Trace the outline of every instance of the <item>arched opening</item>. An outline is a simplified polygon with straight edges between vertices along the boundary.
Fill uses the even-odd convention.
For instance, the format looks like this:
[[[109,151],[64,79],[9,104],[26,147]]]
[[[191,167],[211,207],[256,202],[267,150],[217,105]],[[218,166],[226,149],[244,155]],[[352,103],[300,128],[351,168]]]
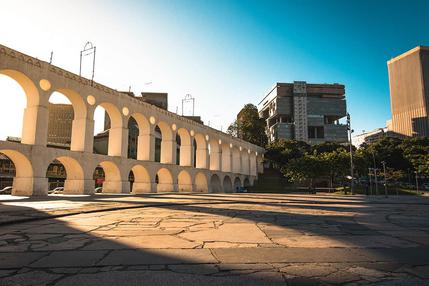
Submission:
[[[94,153],[112,156],[122,156],[123,132],[124,132],[121,114],[117,107],[110,103],[102,103],[95,108],[94,115],[94,139],[93,148]]]
[[[218,175],[216,174],[215,174],[211,176],[210,180],[210,184],[211,192],[218,193],[222,192],[222,188],[220,179]]]
[[[194,159],[195,165],[193,165],[197,168],[207,168],[208,166],[208,154],[207,143],[204,136],[201,134],[196,134],[194,138],[194,145],[195,143],[194,152]]]
[[[249,180],[250,179],[246,177],[244,180],[243,185],[245,188],[252,186],[251,185]]]
[[[155,162],[161,162],[161,151],[162,135],[161,130],[157,125],[154,130],[155,148],[155,159],[154,157]]]
[[[78,161],[70,157],[62,156],[58,157],[51,162],[47,168],[46,175],[47,180],[48,178],[48,185],[49,191],[53,191],[56,193],[62,193],[83,194],[85,189],[84,182],[84,173],[82,167]]]
[[[63,164],[59,161],[58,160],[54,160],[54,161],[50,163],[46,171],[46,177],[48,180],[48,192],[52,192],[53,191],[57,193],[62,192],[64,188],[64,184],[67,177],[67,173],[65,168]]]
[[[222,162],[221,170],[224,172],[230,172],[232,171],[231,164],[231,149],[229,144],[223,144],[222,147],[222,157],[221,164]]]
[[[151,192],[151,185],[150,176],[146,168],[141,165],[134,165],[130,172],[130,175],[132,174],[133,177],[130,176],[130,183],[132,178],[132,182],[131,191],[132,192],[136,194],[143,193],[147,193]]]
[[[232,172],[235,173],[241,173],[241,159],[240,152],[238,147],[233,147],[232,152]]]
[[[206,176],[201,172],[200,172],[196,174],[195,179],[195,188],[196,192],[208,192],[208,185]]]
[[[171,164],[175,163],[173,156],[174,151],[175,147],[175,138],[173,138],[173,133],[170,127],[166,122],[160,121],[155,128],[155,161],[162,163]],[[159,150],[157,154],[157,149]]]
[[[219,141],[217,140],[211,139],[209,143],[209,162],[210,170],[220,170],[221,168],[221,164],[220,166],[221,160],[221,154],[220,150]]]
[[[179,135],[180,134],[176,134],[176,160],[175,164],[178,165],[180,165],[180,155],[181,143],[181,139]]]
[[[130,116],[128,123],[128,158],[136,159],[141,160],[151,160],[150,153],[151,155],[151,142],[150,125],[146,117],[139,113],[135,113]]]
[[[14,150],[0,150],[0,173],[2,177],[2,185],[1,189],[12,186],[12,195],[18,195],[29,196],[33,194],[33,171],[32,166],[30,162],[27,157],[20,153]],[[43,192],[47,193],[47,190],[43,190]]]
[[[173,192],[174,190],[173,182],[173,178],[170,171],[169,170],[165,168],[160,168],[162,169],[158,170],[156,177],[157,188],[157,192]]]
[[[192,192],[193,188],[192,183],[192,179],[190,175],[187,171],[183,170],[178,174],[178,191],[181,192]]]
[[[138,143],[139,129],[136,120],[132,117],[130,117],[128,123],[128,144],[127,157],[133,159],[137,159],[137,151]]]
[[[231,180],[229,176],[225,176],[223,180],[223,189],[225,193],[231,193],[233,190],[232,184]]]
[[[0,140],[4,140],[20,142],[26,144],[34,144],[38,138],[35,137],[36,133],[37,116],[39,116],[37,108],[40,102],[38,90],[32,80],[22,73],[14,70],[0,70],[0,106],[2,106],[2,112],[0,112],[0,122],[8,122],[8,124],[3,124],[0,130]]]
[[[239,177],[236,177],[234,180],[234,191],[237,192],[238,192],[241,187],[241,181]]]
[[[116,164],[112,162],[108,161],[104,161],[99,164],[96,168],[94,172],[95,188],[96,192],[111,193],[122,193],[122,184],[120,171]]]
[[[86,107],[80,95],[72,90],[64,89],[59,89],[50,95],[48,106],[48,127],[47,142],[48,146],[59,148],[68,149],[75,151],[85,151],[85,139],[87,124],[86,116],[87,114]]]
[[[179,160],[179,165],[184,166],[192,166],[192,154],[193,154],[192,150],[191,137],[189,133],[186,129],[182,128],[178,128],[177,134],[180,140],[180,146],[178,146],[178,150],[177,157]]]

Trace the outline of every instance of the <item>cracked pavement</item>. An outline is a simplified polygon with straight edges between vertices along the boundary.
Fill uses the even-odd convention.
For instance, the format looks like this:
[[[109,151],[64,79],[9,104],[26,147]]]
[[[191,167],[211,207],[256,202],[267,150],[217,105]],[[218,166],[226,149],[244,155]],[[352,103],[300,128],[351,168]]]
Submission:
[[[251,285],[429,285],[429,197],[403,197],[377,198],[298,194],[176,194],[152,194],[137,196],[117,195],[113,196],[101,195],[90,197],[54,196],[36,199],[22,199],[5,196],[0,198],[0,208],[3,217],[0,221],[0,285]]]

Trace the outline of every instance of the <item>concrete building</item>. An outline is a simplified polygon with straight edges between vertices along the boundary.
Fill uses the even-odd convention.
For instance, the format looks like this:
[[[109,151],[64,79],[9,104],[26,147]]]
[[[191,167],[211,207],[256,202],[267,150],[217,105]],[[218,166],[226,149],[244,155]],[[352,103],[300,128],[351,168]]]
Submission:
[[[348,141],[347,132],[347,126],[339,123],[340,119],[346,116],[345,86],[338,84],[308,84],[302,81],[296,81],[293,83],[277,83],[268,93],[258,105],[258,109],[260,117],[265,119],[267,124],[266,128],[266,132],[270,142],[279,139],[292,139],[306,142],[312,144],[322,143],[327,141],[340,143]]]
[[[377,128],[371,131],[361,133],[361,134],[354,136],[352,140],[353,144],[354,145],[358,147],[362,145],[363,143],[367,144],[371,144],[385,137],[392,137],[401,138],[405,137],[401,135],[390,130],[389,130],[388,126],[383,128]]]
[[[429,122],[428,118],[429,104],[429,47],[419,46],[403,54],[392,59],[387,62],[388,68],[392,116],[391,131],[407,136],[429,136]]]
[[[16,169],[13,185],[12,194],[25,196],[46,195],[48,191],[47,171],[50,164],[56,160],[64,166],[65,173],[64,193],[75,194],[94,194],[94,172],[102,168],[105,176],[102,183],[103,193],[130,193],[130,175],[133,174],[132,193],[159,192],[231,192],[240,187],[252,185],[262,170],[264,149],[255,145],[148,103],[129,96],[116,90],[92,81],[40,60],[4,46],[0,45],[0,73],[16,81],[23,89],[28,102],[24,112],[21,142],[0,141],[0,152],[12,161]],[[53,148],[48,142],[48,108],[50,96],[56,91],[61,92],[69,99],[73,107],[73,117],[69,149]],[[94,113],[97,106],[103,107],[109,115],[110,123],[107,151],[107,155],[94,154]],[[137,142],[137,159],[128,158],[129,136],[128,124],[132,117],[137,124],[139,131]],[[159,145],[159,163],[156,159],[155,145]],[[180,153],[177,153],[177,136],[180,136]]]
[[[70,145],[70,141],[72,130],[72,123],[74,118],[73,107],[71,104],[57,104],[49,103],[48,108],[49,113],[48,128],[48,143],[55,143],[67,145]]]

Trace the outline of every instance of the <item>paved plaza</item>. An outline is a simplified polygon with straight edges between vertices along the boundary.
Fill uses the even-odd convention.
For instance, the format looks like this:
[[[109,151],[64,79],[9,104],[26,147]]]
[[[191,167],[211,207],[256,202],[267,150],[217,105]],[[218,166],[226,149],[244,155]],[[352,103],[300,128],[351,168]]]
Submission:
[[[429,285],[429,197],[404,197],[376,198],[297,194],[175,194],[140,195],[55,196],[28,199],[5,196],[0,197],[0,285],[297,285]]]

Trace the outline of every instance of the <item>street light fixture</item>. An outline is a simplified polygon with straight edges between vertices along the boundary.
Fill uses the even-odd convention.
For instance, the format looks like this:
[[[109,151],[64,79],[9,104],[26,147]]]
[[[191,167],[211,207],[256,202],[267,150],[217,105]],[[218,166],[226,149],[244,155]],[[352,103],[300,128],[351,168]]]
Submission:
[[[351,193],[353,196],[354,192],[354,172],[353,159],[352,140],[352,133],[355,131],[351,129],[351,118],[349,113],[347,113],[347,128],[349,132],[349,140],[350,158],[350,164],[351,182],[350,186],[351,190]]]

